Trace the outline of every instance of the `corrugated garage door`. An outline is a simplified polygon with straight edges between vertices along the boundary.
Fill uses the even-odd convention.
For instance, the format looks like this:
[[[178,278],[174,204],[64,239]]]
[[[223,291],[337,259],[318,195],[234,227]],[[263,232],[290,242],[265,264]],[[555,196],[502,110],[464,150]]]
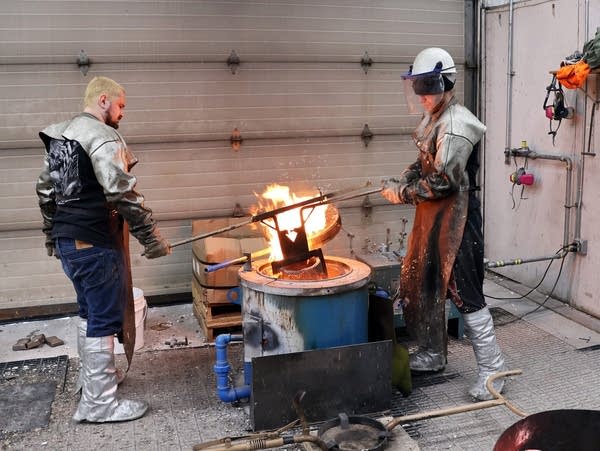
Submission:
[[[75,296],[56,259],[46,257],[34,186],[41,167],[43,150],[36,133],[48,124],[69,118],[81,110],[81,97],[86,84],[95,75],[111,76],[126,87],[128,104],[120,130],[141,162],[134,170],[141,190],[167,238],[174,242],[190,236],[192,219],[231,215],[237,203],[247,209],[266,185],[274,182],[299,187],[321,187],[325,192],[379,182],[383,177],[397,174],[416,157],[410,134],[418,118],[407,115],[400,76],[421,48],[434,45],[447,47],[461,66],[464,62],[465,1],[414,0],[348,1],[339,0],[139,1],[17,1],[0,3],[0,232],[2,268],[0,310],[72,302]],[[374,207],[370,215],[361,198],[341,205],[344,228],[327,251],[344,254],[384,240],[388,227],[395,242],[401,228],[400,217],[411,219],[411,208],[389,205],[378,195],[368,199]],[[170,257],[149,261],[139,256],[141,247],[134,241],[132,245],[134,283],[150,295],[190,292],[191,268],[191,244],[177,248]],[[230,138],[237,127],[243,140],[239,151],[232,150]],[[374,135],[368,146],[360,137],[366,123]],[[239,66],[226,63],[233,50],[239,59]],[[89,57],[89,66],[78,66],[79,54]]]

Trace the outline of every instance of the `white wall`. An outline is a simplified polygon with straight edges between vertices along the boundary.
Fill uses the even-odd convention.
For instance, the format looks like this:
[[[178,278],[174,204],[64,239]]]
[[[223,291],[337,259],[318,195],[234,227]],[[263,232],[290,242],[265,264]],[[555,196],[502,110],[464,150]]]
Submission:
[[[488,7],[483,13],[482,84],[482,117],[488,127],[485,139],[485,208],[484,215],[487,258],[491,260],[529,259],[554,254],[563,244],[567,165],[559,161],[520,158],[505,165],[504,148],[518,148],[525,139],[531,150],[539,153],[567,157],[573,161],[573,188],[570,194],[573,206],[578,198],[578,182],[582,173],[581,196],[581,234],[577,233],[577,208],[570,208],[568,243],[577,238],[587,241],[587,254],[568,253],[559,277],[561,260],[554,260],[538,290],[550,294],[558,277],[553,295],[585,311],[600,317],[600,282],[596,269],[600,263],[599,238],[600,211],[596,198],[600,185],[598,174],[600,157],[580,155],[586,151],[592,101],[583,90],[565,90],[566,103],[576,109],[573,120],[563,120],[553,145],[549,130],[549,124],[542,107],[552,76],[550,72],[557,70],[565,57],[582,48],[584,43],[593,36],[600,21],[600,0],[567,0],[541,1],[513,2],[512,89],[508,96],[510,5]],[[499,273],[532,287],[537,286],[551,260],[496,269]],[[533,186],[525,188],[521,197],[521,186],[512,187],[509,177],[516,168],[526,165],[536,180]],[[597,99],[599,73],[588,76],[587,94]],[[600,140],[597,133],[592,135],[591,152],[598,151]],[[599,128],[600,114],[596,114],[593,126]],[[511,117],[507,120],[507,103],[511,102]]]

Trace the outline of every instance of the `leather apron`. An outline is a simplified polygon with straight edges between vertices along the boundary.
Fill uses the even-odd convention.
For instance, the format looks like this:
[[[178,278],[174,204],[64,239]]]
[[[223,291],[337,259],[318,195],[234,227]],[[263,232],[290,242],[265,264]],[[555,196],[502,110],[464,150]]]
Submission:
[[[446,197],[417,203],[413,227],[407,242],[407,251],[401,270],[400,298],[404,301],[403,311],[407,328],[420,347],[447,355],[447,339],[445,313],[445,303],[450,279],[458,250],[462,240],[467,214],[469,191],[457,191]],[[418,142],[425,142],[429,145],[420,148],[433,149],[433,152],[420,150],[419,157],[423,179],[434,172],[435,148],[435,121],[443,111],[443,108],[414,140]]]

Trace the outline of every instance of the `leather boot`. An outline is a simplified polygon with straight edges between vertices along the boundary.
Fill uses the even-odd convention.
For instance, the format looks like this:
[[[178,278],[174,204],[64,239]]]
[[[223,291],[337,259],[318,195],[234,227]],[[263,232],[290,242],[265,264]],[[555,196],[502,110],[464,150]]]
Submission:
[[[469,390],[469,394],[475,399],[481,401],[494,399],[493,395],[486,389],[486,382],[489,377],[494,374],[505,370],[505,362],[496,340],[493,319],[487,306],[479,311],[462,315],[464,320],[465,330],[465,334],[471,341],[478,367],[478,378],[476,382]],[[504,387],[504,379],[499,379],[493,382],[494,389],[501,393]]]
[[[122,399],[118,399],[116,395],[117,387],[116,369],[114,363],[114,339],[112,335],[103,337],[86,337],[83,348],[82,369],[83,378],[82,395],[77,410],[72,418],[78,422],[84,421],[91,422],[116,422],[132,420],[142,417],[148,409],[147,402]]]
[[[84,356],[83,349],[85,345],[85,341],[87,334],[87,319],[80,318],[77,330],[77,345],[79,360],[78,379],[75,386],[75,395],[81,391],[83,383],[83,372],[82,368]],[[115,368],[117,380],[117,383],[120,384],[123,382],[127,374],[118,368]]]

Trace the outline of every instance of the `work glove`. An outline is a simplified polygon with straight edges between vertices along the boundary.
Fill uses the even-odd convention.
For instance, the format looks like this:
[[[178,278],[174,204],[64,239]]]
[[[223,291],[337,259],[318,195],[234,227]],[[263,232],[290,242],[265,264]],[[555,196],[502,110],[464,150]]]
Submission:
[[[150,242],[145,245],[144,252],[144,256],[149,259],[152,259],[168,255],[170,255],[172,251],[170,243],[159,234],[156,234],[154,238]]]
[[[56,253],[54,244],[54,240],[48,237],[45,242],[45,246],[47,250],[47,255],[50,257],[54,256],[54,257],[58,259],[59,257]]]
[[[391,179],[386,179],[382,181],[383,188],[381,192],[382,196],[390,202],[395,204],[402,203],[402,199],[400,196],[401,185],[398,179],[393,178],[389,178]]]

